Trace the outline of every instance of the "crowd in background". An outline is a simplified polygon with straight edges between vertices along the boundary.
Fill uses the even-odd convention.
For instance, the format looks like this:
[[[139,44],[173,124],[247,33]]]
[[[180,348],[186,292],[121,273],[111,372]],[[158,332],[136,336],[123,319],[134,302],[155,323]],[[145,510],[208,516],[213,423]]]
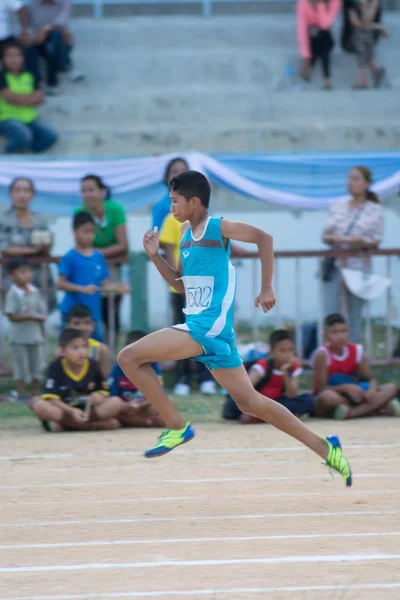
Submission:
[[[72,59],[73,39],[69,24],[70,16],[71,0],[32,0],[28,5],[24,5],[21,0],[3,0],[0,4],[0,46],[1,62],[0,85],[0,134],[6,138],[4,153],[33,152],[42,152],[52,147],[57,141],[57,133],[39,118],[38,109],[45,101],[46,95],[56,95],[59,91],[60,75],[68,72],[70,81],[75,82],[82,80],[84,76],[73,67]],[[14,36],[11,25],[11,18],[14,13],[18,17],[19,32]],[[42,77],[41,60],[44,64],[44,77]]]
[[[313,69],[317,62],[320,62],[324,81],[324,89],[328,90],[332,89],[331,56],[335,43],[332,31],[333,25],[342,9],[343,21],[341,41],[342,48],[347,52],[355,55],[359,71],[358,81],[353,85],[353,89],[359,90],[368,89],[368,74],[372,79],[373,87],[377,88],[382,85],[385,75],[385,69],[377,65],[375,59],[375,53],[376,45],[380,37],[389,37],[389,32],[381,23],[381,0],[343,0],[308,0],[297,0],[297,28],[299,49],[302,60],[301,73],[305,81],[310,81]]]
[[[43,259],[50,256],[53,239],[45,218],[29,209],[35,193],[33,182],[26,178],[16,178],[9,187],[11,205],[0,219],[0,251],[6,262],[7,277],[3,278],[4,312],[10,322],[9,340],[13,358],[13,371],[18,397],[29,404],[47,431],[61,431],[65,429],[115,429],[122,426],[161,426],[160,418],[116,364],[112,366],[110,350],[105,342],[110,325],[119,332],[119,315],[122,298],[130,290],[121,281],[120,269],[129,252],[129,238],[124,207],[112,199],[110,190],[98,175],[89,174],[81,179],[82,206],[75,211],[72,221],[75,246],[63,256],[59,264],[57,282],[53,282],[50,270],[29,262],[29,258]],[[349,258],[326,258],[321,273],[326,292],[324,302],[325,320],[324,345],[314,351],[311,362],[315,369],[312,390],[300,394],[298,379],[301,372],[301,362],[295,355],[292,334],[285,330],[275,331],[271,336],[268,356],[248,364],[250,379],[258,391],[282,403],[297,416],[307,414],[321,417],[354,418],[371,414],[400,415],[400,405],[396,399],[398,391],[394,384],[379,385],[374,379],[360,343],[363,296],[343,284],[341,273],[346,268],[370,274],[370,263],[357,256]],[[383,235],[382,207],[377,196],[370,190],[373,175],[365,167],[357,166],[349,173],[348,186],[351,200],[332,205],[321,238],[331,249],[361,250],[377,248]],[[160,242],[166,261],[175,268],[179,259],[180,225],[170,212],[168,181],[189,168],[183,158],[175,158],[167,166],[165,176],[166,194],[153,208],[153,225],[160,229]],[[189,396],[196,376],[201,393],[215,395],[217,389],[212,373],[203,366],[188,360],[176,362],[174,392],[178,396]],[[44,392],[40,395],[47,316],[56,306],[55,286],[65,293],[59,307],[62,331],[56,356],[47,369]],[[171,324],[184,322],[184,297],[171,290]],[[251,424],[255,419],[241,413],[229,396],[224,404],[223,417]],[[111,293],[115,296],[114,312],[109,315],[107,297]],[[127,343],[132,343],[146,333],[135,331],[128,335]],[[44,284],[52,290],[45,300],[40,291]],[[246,251],[233,246],[233,252],[242,257]],[[156,375],[161,376],[159,365],[153,365]],[[341,314],[343,307],[348,315],[348,322]],[[345,305],[340,305],[341,296]]]
[[[6,138],[4,153],[42,152],[51,148],[57,141],[57,133],[39,117],[39,108],[45,101],[47,95],[56,95],[59,91],[60,76],[67,72],[71,81],[76,82],[84,79],[83,74],[74,69],[72,60],[73,36],[70,27],[71,0],[32,0],[25,7],[21,0],[4,0],[0,5],[0,50],[1,60],[0,87],[0,134]],[[371,75],[373,86],[380,87],[384,81],[385,69],[376,64],[375,50],[379,37],[388,37],[388,32],[381,22],[381,0],[344,0],[344,4],[339,0],[297,0],[297,27],[299,48],[302,61],[301,74],[305,81],[310,81],[316,63],[321,62],[325,90],[332,89],[331,56],[334,43],[332,28],[339,13],[343,8],[343,29],[341,43],[344,50],[355,54],[359,70],[359,77],[353,88],[360,90],[368,88],[368,75]],[[14,13],[18,17],[19,31],[14,35],[11,26],[11,17]],[[44,76],[39,62],[44,62]]]

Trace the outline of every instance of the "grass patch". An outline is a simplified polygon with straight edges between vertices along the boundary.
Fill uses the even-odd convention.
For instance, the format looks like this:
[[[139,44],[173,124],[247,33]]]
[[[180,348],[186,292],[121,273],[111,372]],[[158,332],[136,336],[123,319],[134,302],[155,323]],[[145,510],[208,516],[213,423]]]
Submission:
[[[217,422],[221,422],[221,411],[224,400],[224,396],[220,395],[210,396],[205,396],[195,393],[187,398],[176,398],[177,407],[185,418],[196,423]],[[29,409],[29,408],[23,405],[6,402],[0,402],[0,432],[11,431],[18,431],[22,432],[27,430],[38,429],[39,425],[36,419]],[[395,382],[400,386],[400,369],[393,367],[375,367],[373,370],[378,381],[382,383],[389,382]],[[305,371],[300,378],[300,387],[301,391],[305,391],[310,390],[312,375],[311,371]],[[13,389],[13,381],[5,378],[0,381],[0,395],[3,395]]]

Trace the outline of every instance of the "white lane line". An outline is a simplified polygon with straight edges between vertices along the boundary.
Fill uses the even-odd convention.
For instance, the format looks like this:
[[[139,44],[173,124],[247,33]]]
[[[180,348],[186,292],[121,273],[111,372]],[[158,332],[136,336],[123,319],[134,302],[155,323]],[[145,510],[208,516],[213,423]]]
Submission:
[[[83,499],[79,498],[79,505],[94,504],[124,504],[172,502],[199,500],[211,500],[209,495],[193,495],[188,496],[162,497],[146,497],[124,498],[102,499]],[[396,490],[380,490],[360,489],[358,485],[354,493],[361,497],[365,495],[366,497],[378,495],[380,496],[395,495],[400,495],[400,489]],[[286,498],[293,498],[293,493],[284,492],[282,493],[246,494],[247,499]],[[25,501],[21,502],[18,500],[14,502],[14,508],[21,506],[46,505],[50,505],[54,506],[54,500]],[[327,498],[327,492],[323,493],[309,492],[296,492],[296,498],[300,497]],[[57,501],[56,506],[73,505],[77,505],[77,499]],[[238,493],[234,494],[224,493],[224,499],[243,498],[243,493]],[[0,498],[0,506],[10,506],[10,500],[7,499],[2,502]],[[344,493],[349,493],[349,490],[344,490]]]
[[[325,591],[337,591],[341,590],[345,591],[397,589],[400,588],[400,583],[373,583],[371,584],[340,585],[298,586],[271,587],[257,588],[227,588],[192,590],[172,590],[148,592],[128,592],[84,594],[42,596],[16,597],[0,597],[0,600],[91,600],[118,598],[154,598],[167,596],[172,597],[176,597],[212,596],[213,599],[217,594],[234,595],[241,594],[260,594],[304,592]]]
[[[131,518],[109,519],[90,519],[74,520],[52,521],[40,521],[5,523],[0,523],[0,528],[32,527],[92,524],[112,524],[125,523],[164,522],[201,521],[227,520],[250,519],[269,519],[290,518],[321,517],[369,515],[392,515],[400,513],[400,509],[396,510],[366,510],[344,511],[332,512],[328,511],[304,513],[275,513],[235,515],[207,516],[199,516],[195,515],[191,516],[161,517],[145,517]]]
[[[174,560],[151,561],[123,563],[86,563],[70,565],[57,565],[39,566],[39,565],[20,567],[8,567],[0,568],[0,573],[35,573],[39,572],[105,570],[116,569],[134,569],[168,567],[190,567],[213,566],[250,565],[264,564],[263,565],[287,564],[310,563],[333,563],[375,561],[400,560],[400,554],[373,553],[369,554],[355,554],[323,555],[299,555],[283,557],[269,557],[242,559],[193,560],[186,560],[182,561]]]
[[[44,484],[22,485],[6,485],[0,486],[0,490],[11,489],[36,489],[59,488],[80,488],[104,486],[152,485],[179,484],[194,484],[235,482],[246,481],[284,481],[307,480],[321,480],[325,475],[278,476],[252,477],[223,477],[211,478],[189,479],[167,479],[141,480],[94,482],[72,482]],[[400,478],[400,473],[365,473],[363,474],[357,473],[355,478]]]
[[[27,549],[69,548],[80,547],[124,546],[127,545],[149,545],[178,544],[218,542],[233,542],[275,540],[282,540],[332,538],[366,538],[383,537],[400,536],[400,531],[378,532],[356,533],[346,532],[329,534],[325,533],[321,534],[305,534],[283,535],[251,536],[213,537],[183,538],[150,539],[99,541],[73,542],[45,543],[26,544],[0,545],[0,550]]]
[[[260,594],[304,592],[325,591],[347,591],[396,589],[400,588],[400,583],[375,583],[370,584],[338,585],[302,586],[267,587],[261,588],[227,588],[192,590],[171,590],[147,592],[128,592],[84,594],[18,597],[0,597],[0,600],[92,600],[118,598],[154,598],[167,596],[172,597],[176,597],[212,596],[213,599],[217,594],[234,595],[241,594]]]
[[[57,453],[24,455],[4,455],[0,456],[0,460],[20,461],[27,460],[35,460],[67,458],[88,458],[130,456],[143,456],[143,451],[116,451],[114,452],[72,453]],[[280,447],[276,446],[272,447],[234,448],[208,449],[179,450],[179,453],[175,453],[174,456],[193,454],[219,454],[240,453],[279,452],[298,452],[308,450],[302,445],[293,447]],[[372,449],[395,448],[400,448],[400,444],[379,444],[354,444],[346,445],[346,449]]]

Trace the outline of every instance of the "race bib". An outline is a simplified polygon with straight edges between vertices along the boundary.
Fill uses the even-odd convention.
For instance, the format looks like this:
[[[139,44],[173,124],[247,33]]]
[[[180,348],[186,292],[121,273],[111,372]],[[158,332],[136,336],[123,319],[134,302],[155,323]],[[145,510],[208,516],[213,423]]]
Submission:
[[[182,311],[187,315],[193,315],[201,313],[208,309],[211,305],[214,287],[214,276],[185,276],[181,278],[185,287],[186,305],[185,309]]]

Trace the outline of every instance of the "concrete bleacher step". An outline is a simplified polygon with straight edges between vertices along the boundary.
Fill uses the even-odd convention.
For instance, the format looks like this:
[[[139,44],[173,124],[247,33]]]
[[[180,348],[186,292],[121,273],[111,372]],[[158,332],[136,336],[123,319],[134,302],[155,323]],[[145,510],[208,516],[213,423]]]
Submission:
[[[54,153],[119,153],[158,152],[190,149],[226,151],[284,149],[326,149],[395,147],[399,144],[398,91],[397,67],[400,57],[400,48],[396,40],[400,34],[400,14],[391,14],[387,21],[393,39],[379,49],[388,69],[391,88],[356,92],[350,89],[357,73],[354,58],[336,50],[333,59],[334,91],[321,91],[321,76],[318,68],[311,84],[303,84],[297,76],[298,59],[294,15],[272,15],[211,18],[206,20],[199,17],[104,19],[75,19],[72,24],[76,39],[75,62],[87,74],[87,82],[80,84],[63,84],[61,96],[47,98],[42,114],[61,131],[61,140]],[[286,77],[288,64],[295,75]]]

